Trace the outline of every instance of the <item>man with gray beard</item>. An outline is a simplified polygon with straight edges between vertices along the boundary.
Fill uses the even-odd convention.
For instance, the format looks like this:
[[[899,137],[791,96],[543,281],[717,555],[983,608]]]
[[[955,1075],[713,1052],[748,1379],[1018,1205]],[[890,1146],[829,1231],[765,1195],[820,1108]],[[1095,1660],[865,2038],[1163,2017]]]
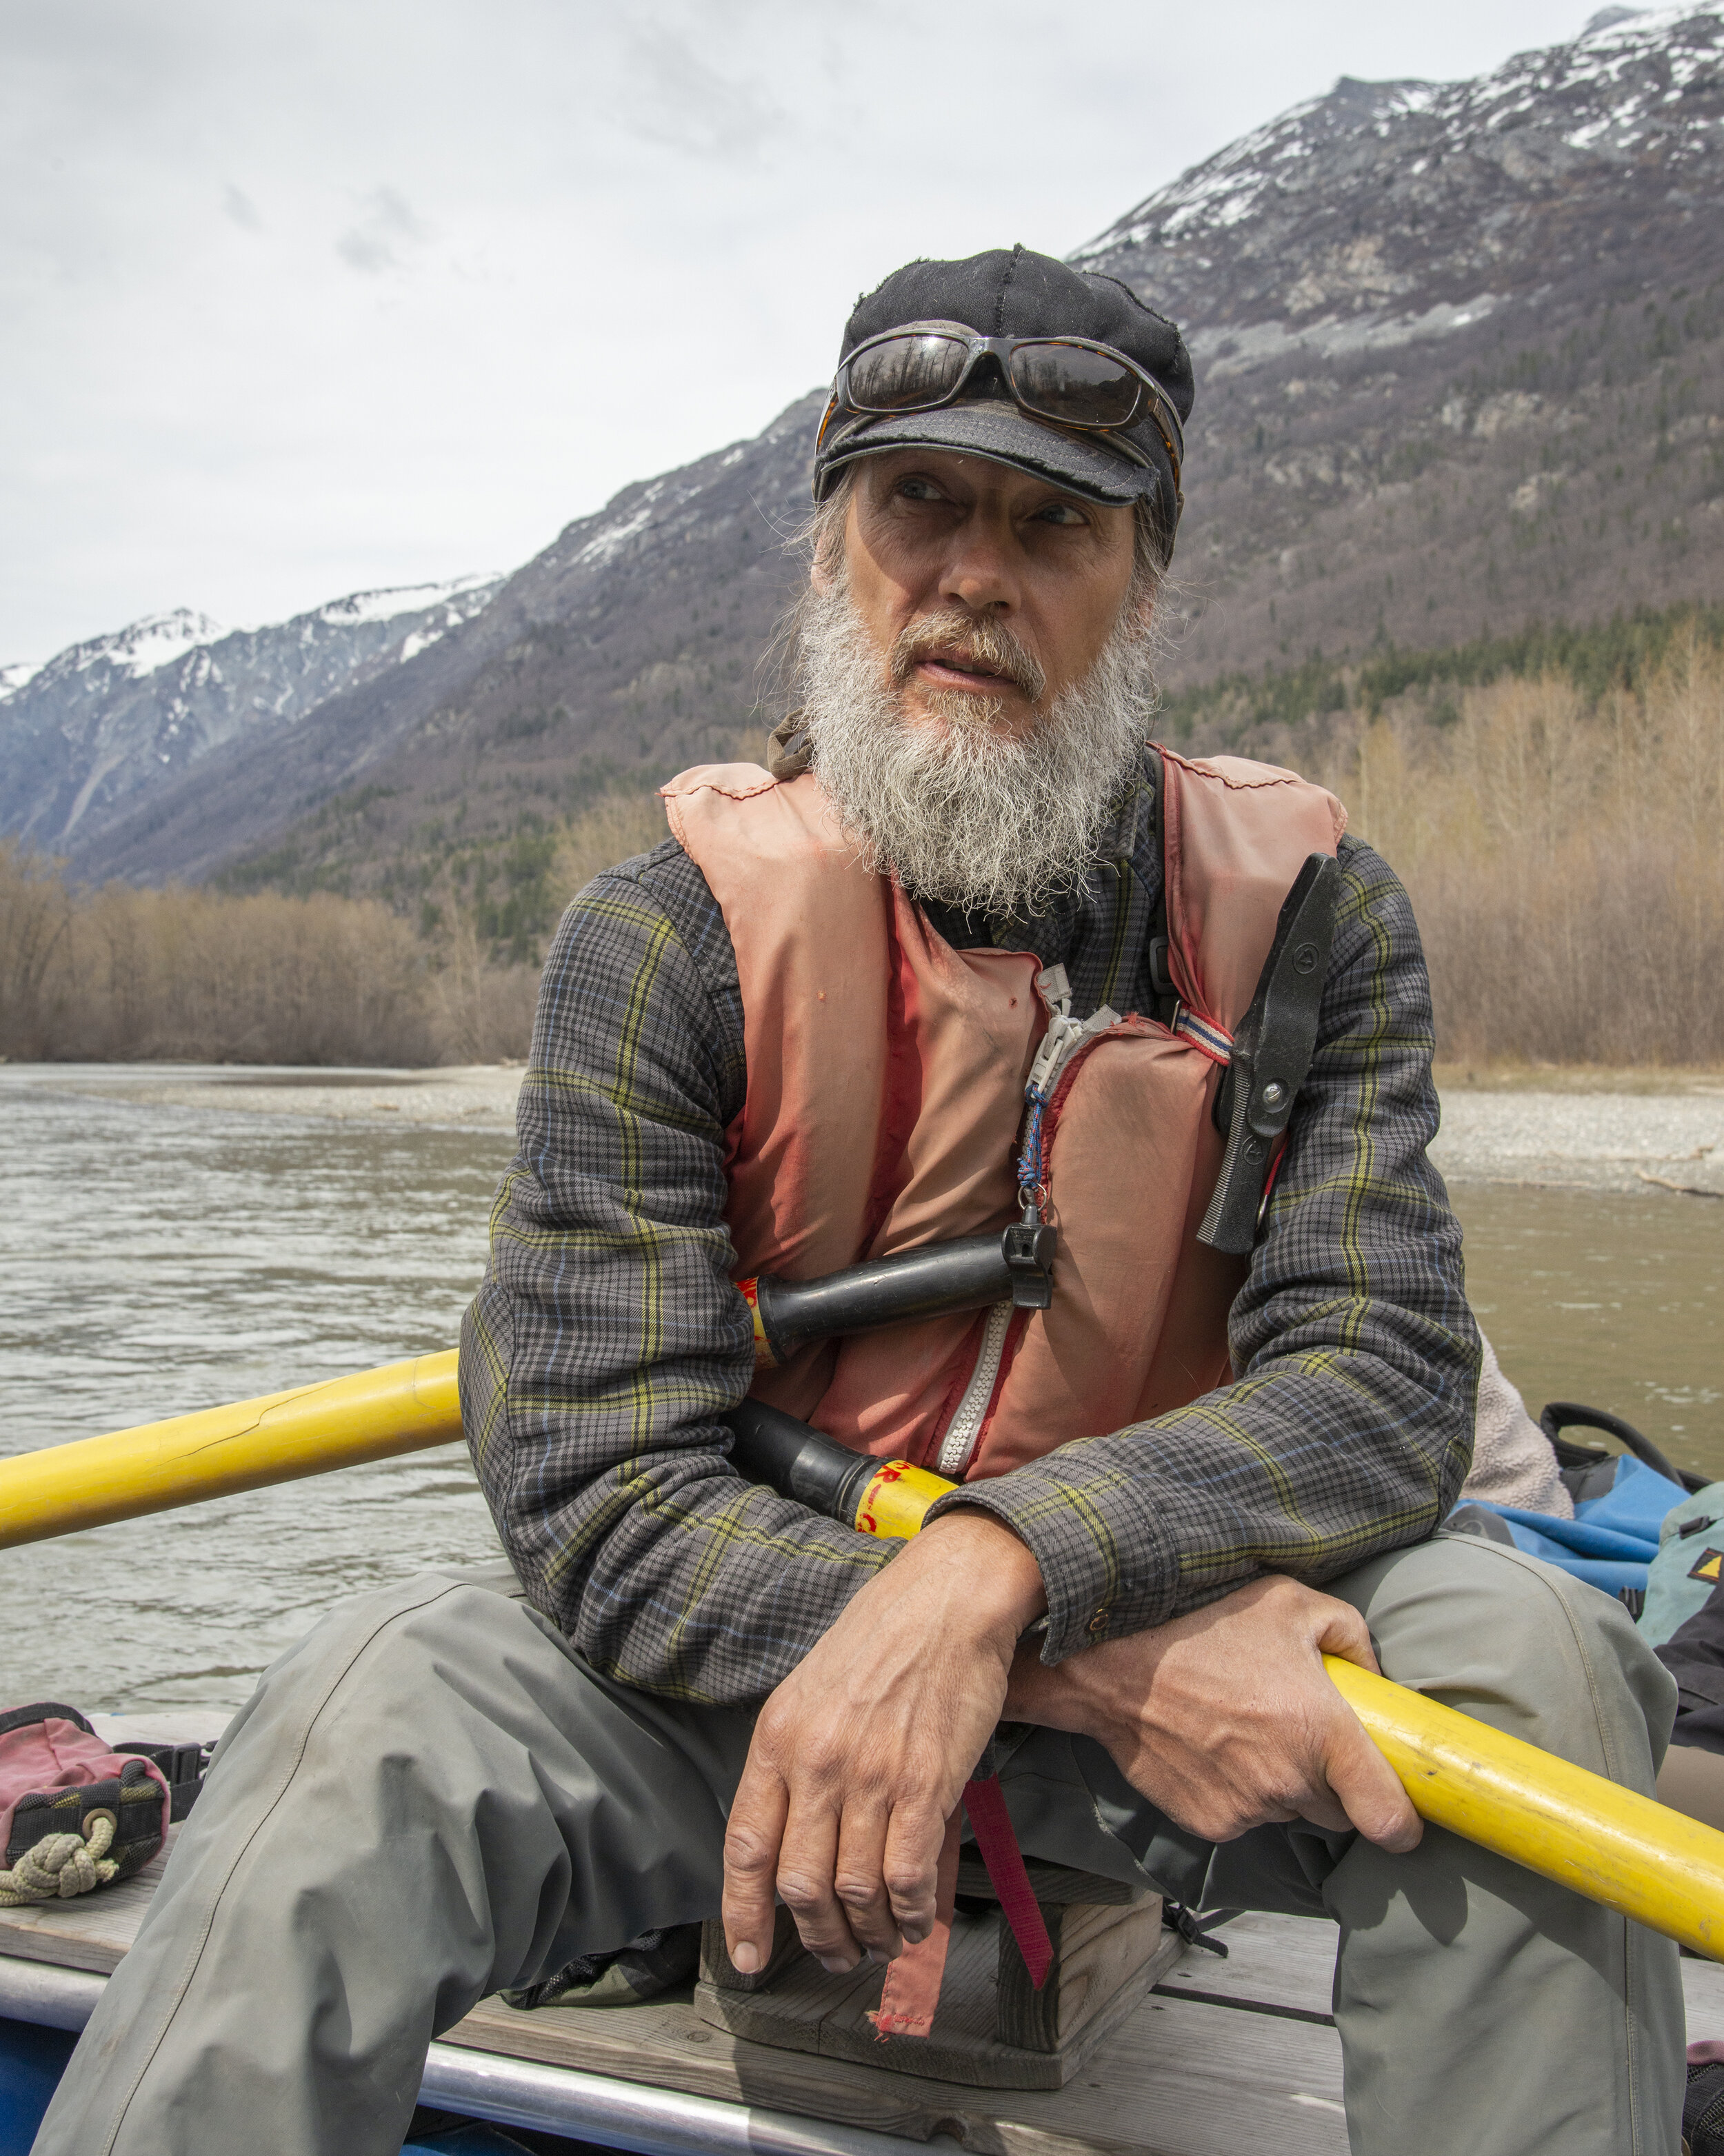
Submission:
[[[427,2041],[492,1991],[566,1998],[612,1959],[636,1985],[666,1975],[665,1932],[720,1913],[738,1970],[764,1967],[780,1900],[826,1968],[884,1963],[879,2026],[908,2047],[937,2023],[938,1944],[965,1810],[989,1787],[1026,1854],[1185,1902],[1331,1919],[1351,2146],[1364,2156],[1675,2156],[1683,2018],[1673,1945],[1419,1819],[1324,1670],[1340,1655],[1649,1794],[1675,1694],[1619,1604],[1509,1548],[1438,1532],[1468,1466],[1479,1357],[1453,1214],[1425,1149],[1437,1127],[1428,983],[1405,892],[1326,793],[1282,770],[1150,746],[1156,600],[1176,531],[1191,368],[1178,331],[1123,285],[1019,249],[907,266],[857,305],[816,449],[810,588],[793,632],[800,705],[774,736],[770,766],[703,766],[664,788],[672,835],[577,898],[550,952],[487,1271],[461,1339],[464,1422],[509,1563],[493,1573],[439,1572],[344,1605],[270,1671],[227,1738],[136,1945],[108,1987],[37,2143],[39,2156],[394,2156],[410,2117]],[[1312,1055],[1271,1157],[1222,1161],[1233,1052],[1289,886],[1312,875],[1339,895]],[[1025,1295],[796,1347],[775,1334],[760,1279],[806,1280],[958,1238],[1030,1252]],[[737,1474],[727,1417],[752,1397],[862,1452],[930,1468],[955,1486],[910,1541],[862,1532]],[[1243,1192],[1243,1235],[1213,1230],[1214,1202]]]
[[[812,745],[821,787],[872,869],[895,875],[919,897],[1009,920],[1041,916],[1050,897],[1073,891],[1100,855],[1104,827],[1142,768],[1144,742],[1155,701],[1155,577],[1147,567],[1138,569],[1125,603],[1089,670],[1047,702],[1045,670],[1006,620],[948,605],[909,623],[895,636],[883,675],[877,641],[853,601],[842,556],[843,521],[856,480],[847,473],[820,516],[814,548],[823,574],[800,609],[796,625],[800,732]],[[1016,726],[1004,692],[919,685],[923,723],[909,720],[904,694],[923,660],[955,658],[1018,692],[1033,721]]]

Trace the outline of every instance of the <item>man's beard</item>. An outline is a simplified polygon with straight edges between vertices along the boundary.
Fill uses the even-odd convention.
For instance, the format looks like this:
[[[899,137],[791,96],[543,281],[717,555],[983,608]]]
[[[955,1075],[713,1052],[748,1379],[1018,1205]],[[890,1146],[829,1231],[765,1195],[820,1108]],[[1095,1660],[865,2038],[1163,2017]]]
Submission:
[[[944,650],[1004,672],[1035,702],[1045,681],[1033,658],[1001,624],[956,610],[914,622],[901,634],[886,665],[840,578],[826,593],[809,596],[799,626],[800,690],[816,774],[841,824],[872,869],[894,872],[910,893],[981,914],[1022,918],[1037,913],[1087,874],[1119,796],[1138,770],[1156,694],[1152,668],[1156,647],[1145,609],[1130,602],[1087,675],[1058,696],[1048,713],[1021,737],[1000,728],[1003,699],[962,691],[918,689],[934,722],[912,721],[904,711],[905,685],[917,659]]]

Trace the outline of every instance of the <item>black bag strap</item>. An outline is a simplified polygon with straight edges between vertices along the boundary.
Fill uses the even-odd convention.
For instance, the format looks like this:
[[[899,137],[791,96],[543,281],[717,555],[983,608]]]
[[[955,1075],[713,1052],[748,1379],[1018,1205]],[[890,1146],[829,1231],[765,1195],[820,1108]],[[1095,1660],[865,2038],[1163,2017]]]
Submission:
[[[214,1746],[196,1740],[187,1743],[133,1742],[118,1743],[113,1748],[119,1755],[136,1755],[140,1763],[146,1759],[156,1767],[168,1786],[171,1821],[178,1821],[187,1816],[198,1799]]]
[[[1577,1445],[1562,1436],[1563,1430],[1576,1427],[1596,1429],[1615,1438],[1631,1454],[1658,1474],[1691,1492],[1707,1486],[1706,1479],[1680,1471],[1651,1440],[1625,1419],[1608,1412],[1575,1402],[1557,1401],[1546,1404],[1539,1419],[1541,1429],[1556,1454],[1560,1467],[1578,1467],[1600,1463],[1610,1456],[1602,1449]]]
[[[44,1702],[0,1712],[0,1736],[53,1717],[69,1722],[86,1734],[95,1735],[92,1726],[82,1713],[72,1707],[57,1702]]]

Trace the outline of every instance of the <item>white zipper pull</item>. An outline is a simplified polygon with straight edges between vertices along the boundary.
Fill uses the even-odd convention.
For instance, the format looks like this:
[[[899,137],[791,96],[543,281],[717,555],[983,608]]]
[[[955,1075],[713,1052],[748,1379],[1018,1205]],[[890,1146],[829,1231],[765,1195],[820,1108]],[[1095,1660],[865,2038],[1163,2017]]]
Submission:
[[[989,1308],[979,1354],[972,1374],[940,1443],[936,1465],[939,1474],[955,1481],[961,1478],[970,1460],[996,1379],[1014,1306],[1006,1301]]]
[[[1030,1093],[1047,1096],[1067,1060],[1084,1041],[1106,1031],[1119,1022],[1118,1014],[1104,1004],[1087,1021],[1078,1022],[1063,1012],[1052,1017],[1029,1074],[1027,1084]]]

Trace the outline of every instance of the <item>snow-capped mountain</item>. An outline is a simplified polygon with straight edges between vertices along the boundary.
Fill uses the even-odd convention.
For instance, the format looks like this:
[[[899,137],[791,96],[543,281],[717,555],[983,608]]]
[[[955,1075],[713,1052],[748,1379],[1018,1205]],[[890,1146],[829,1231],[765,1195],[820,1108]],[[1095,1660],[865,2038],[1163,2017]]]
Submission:
[[[361,593],[334,600],[278,625],[233,630],[190,608],[148,616],[115,633],[75,644],[40,666],[14,667],[0,675],[0,829],[51,852],[92,841],[116,816],[136,809],[222,743],[278,732],[337,691],[408,660],[466,622],[488,602],[501,578],[469,576],[450,583]]]
[[[1378,646],[1437,647],[1542,620],[1577,622],[1724,591],[1724,0],[1649,12],[1607,8],[1577,38],[1460,84],[1342,82],[1195,167],[1076,251],[1075,262],[1117,275],[1186,328],[1198,374],[1176,572],[1196,620],[1170,672],[1174,687]],[[284,732],[229,742],[92,833],[93,796],[69,844],[80,867],[152,880],[249,859],[256,875],[418,889],[417,847],[527,829],[526,819],[579,806],[594,787],[730,752],[755,703],[760,654],[799,572],[781,540],[805,509],[818,392],[749,440],[630,489],[574,525],[427,654],[358,674]],[[0,706],[0,757],[17,711],[42,694],[35,679]],[[189,650],[142,689],[225,647]],[[342,808],[363,774],[363,813]]]
[[[1341,81],[1328,95],[1295,107],[1159,190],[1072,256],[1077,264],[1153,285],[1157,305],[1193,326],[1192,350],[1208,379],[1285,353],[1319,358],[1385,351],[1478,324],[1516,298],[1598,295],[1598,272],[1628,254],[1639,277],[1655,267],[1638,249],[1652,235],[1660,270],[1716,264],[1715,208],[1724,118],[1720,75],[1724,20],[1713,0],[1696,7],[1603,9],[1574,43],[1516,55],[1489,75],[1457,83]]]
[[[387,667],[333,695],[267,743],[235,740],[87,846],[69,848],[80,870],[151,882],[172,875],[200,876],[268,850],[270,880],[316,884],[325,857],[345,865],[357,846],[368,863],[352,880],[359,888],[409,825],[414,847],[490,837],[581,808],[595,788],[650,771],[733,754],[755,702],[759,659],[795,570],[784,541],[806,507],[808,459],[821,401],[816,393],[791,407],[758,437],[625,490],[598,512],[576,521],[506,583],[474,619],[409,665]],[[272,840],[309,802],[315,836]],[[419,888],[416,867],[394,889]]]

